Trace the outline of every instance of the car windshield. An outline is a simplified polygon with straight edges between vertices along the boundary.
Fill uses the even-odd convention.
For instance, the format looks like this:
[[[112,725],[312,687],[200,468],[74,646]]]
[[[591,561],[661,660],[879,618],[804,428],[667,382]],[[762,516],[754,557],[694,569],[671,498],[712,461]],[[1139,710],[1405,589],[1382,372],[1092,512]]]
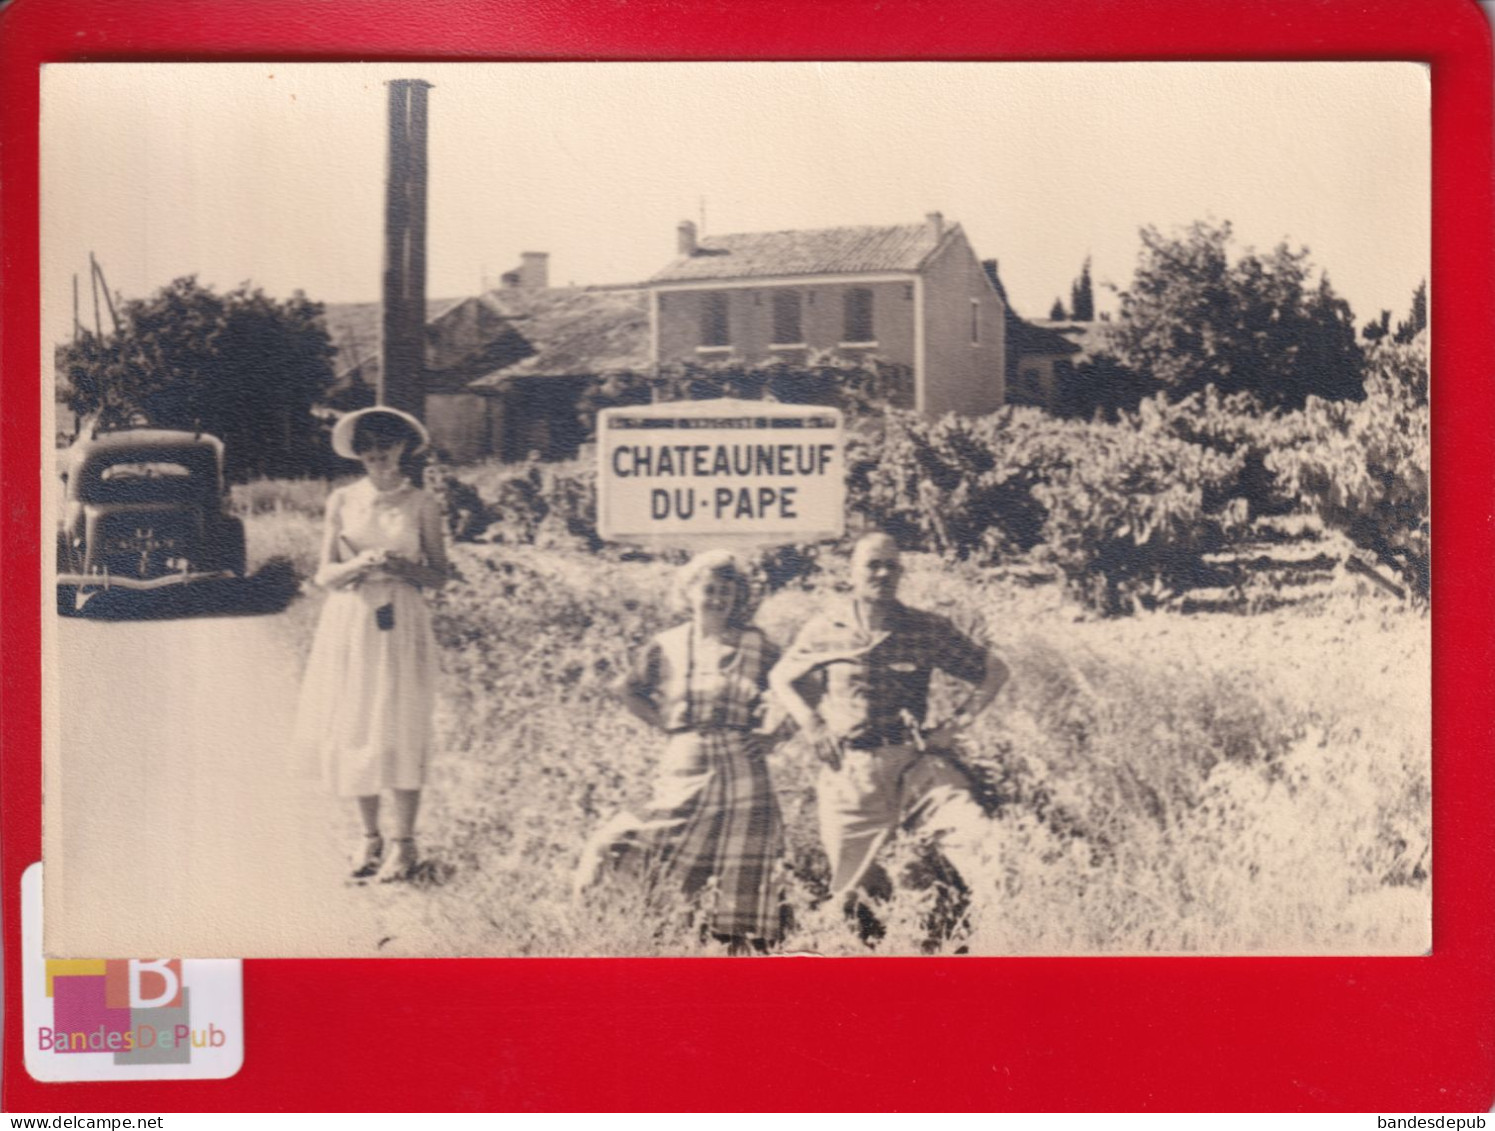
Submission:
[[[217,491],[217,469],[215,453],[209,448],[167,452],[121,452],[96,455],[82,468],[78,485],[79,497],[88,502],[199,502]]]

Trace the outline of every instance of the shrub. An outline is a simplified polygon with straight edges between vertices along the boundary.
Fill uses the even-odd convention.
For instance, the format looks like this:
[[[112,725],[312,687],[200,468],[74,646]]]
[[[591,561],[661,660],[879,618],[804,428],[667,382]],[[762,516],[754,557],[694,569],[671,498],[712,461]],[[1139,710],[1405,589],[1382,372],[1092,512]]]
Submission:
[[[1151,602],[1201,580],[1203,555],[1220,549],[1246,517],[1244,504],[1234,501],[1246,455],[1215,450],[1177,437],[1166,405],[1160,401],[1114,424],[1058,421],[1033,409],[1007,408],[979,419],[949,416],[931,424],[910,414],[891,413],[881,433],[864,435],[850,447],[850,508],[893,534],[904,547],[986,562],[1034,550],[1055,564],[1083,602],[1109,615],[1129,610],[1134,600]]]
[[[813,545],[782,545],[763,550],[751,557],[748,563],[754,587],[765,593],[772,593],[795,584],[806,586],[822,572],[821,547]]]
[[[905,548],[923,549],[960,558],[973,556],[985,560],[1025,551],[1040,543],[1047,511],[1033,492],[1035,487],[1066,474],[1076,436],[1084,426],[1057,421],[1032,408],[1005,408],[983,418],[947,416],[932,424],[911,413],[890,411],[882,428],[854,436],[848,447],[848,508],[893,535]]]
[[[1427,401],[1426,339],[1424,335],[1409,344],[1378,342],[1372,348],[1364,402],[1348,403],[1311,400],[1303,411],[1305,444],[1273,451],[1265,461],[1287,488],[1310,504],[1326,524],[1345,533],[1356,545],[1399,574],[1417,599],[1427,599],[1430,589],[1429,407]]]
[[[1202,555],[1219,550],[1244,516],[1240,508],[1226,506],[1211,512],[1205,500],[1225,497],[1228,485],[1239,475],[1243,455],[1230,456],[1182,441],[1145,421],[1129,421],[1116,425],[1092,424],[1083,442],[1075,445],[1068,474],[1034,486],[1034,496],[1047,508],[1043,549],[1085,604],[1110,616],[1129,611],[1135,604],[1154,605],[1203,580]]]
[[[490,542],[521,545],[565,543],[596,551],[603,545],[596,532],[596,469],[590,461],[579,460],[566,463],[486,464],[464,469],[459,473],[443,466],[428,473],[427,484],[439,491],[451,536],[457,541]]]
[[[455,541],[477,541],[495,519],[493,511],[474,487],[458,478],[446,466],[433,462],[426,470],[424,480],[426,489],[435,495],[444,517],[448,536]]]
[[[1233,482],[1224,485],[1218,496],[1206,496],[1206,509],[1216,509],[1230,498],[1243,498],[1254,515],[1281,515],[1300,508],[1300,501],[1280,478],[1267,466],[1267,457],[1276,450],[1297,445],[1304,439],[1305,423],[1302,413],[1267,408],[1251,393],[1222,394],[1213,384],[1172,404],[1161,393],[1138,404],[1137,417],[1164,429],[1179,439],[1226,455],[1242,457],[1240,472]]]

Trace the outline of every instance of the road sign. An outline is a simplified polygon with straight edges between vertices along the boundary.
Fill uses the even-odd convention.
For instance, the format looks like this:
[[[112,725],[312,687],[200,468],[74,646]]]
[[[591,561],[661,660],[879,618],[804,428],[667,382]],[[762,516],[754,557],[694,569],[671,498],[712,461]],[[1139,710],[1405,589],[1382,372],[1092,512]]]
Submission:
[[[791,543],[839,537],[844,530],[845,476],[842,415],[838,409],[725,399],[607,409],[599,414],[598,443],[599,464],[598,491],[599,533],[607,540],[695,545]]]

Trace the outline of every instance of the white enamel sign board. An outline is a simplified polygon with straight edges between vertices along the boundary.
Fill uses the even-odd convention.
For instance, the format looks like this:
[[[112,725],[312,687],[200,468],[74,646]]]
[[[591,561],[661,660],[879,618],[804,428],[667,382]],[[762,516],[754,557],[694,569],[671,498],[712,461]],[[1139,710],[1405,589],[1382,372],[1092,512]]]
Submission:
[[[607,409],[600,414],[598,430],[598,490],[599,534],[609,541],[692,545],[798,543],[839,537],[844,530],[845,466],[842,414],[835,408],[725,399]]]

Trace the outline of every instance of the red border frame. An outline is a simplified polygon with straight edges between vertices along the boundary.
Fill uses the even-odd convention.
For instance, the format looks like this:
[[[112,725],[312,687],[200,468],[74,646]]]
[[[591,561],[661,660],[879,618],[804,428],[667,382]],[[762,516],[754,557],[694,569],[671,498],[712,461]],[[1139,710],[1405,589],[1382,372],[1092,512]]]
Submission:
[[[238,5],[205,0],[14,0],[0,15],[0,261],[4,268],[0,458],[3,605],[0,616],[4,820],[0,892],[5,931],[4,1108],[29,1111],[599,1109],[1486,1111],[1495,1099],[1495,767],[1490,686],[1495,335],[1492,331],[1492,89],[1489,27],[1473,0],[1076,0],[1053,6],[1019,0],[481,0],[271,0]],[[36,1084],[22,1067],[17,913],[21,870],[40,855],[39,534],[39,298],[37,188],[38,66],[48,61],[183,59],[449,59],[1416,59],[1432,64],[1434,201],[1432,276],[1436,557],[1434,696],[1435,953],[1422,959],[774,960],[250,961],[245,968],[247,1058],[241,1074],[224,1082]]]

